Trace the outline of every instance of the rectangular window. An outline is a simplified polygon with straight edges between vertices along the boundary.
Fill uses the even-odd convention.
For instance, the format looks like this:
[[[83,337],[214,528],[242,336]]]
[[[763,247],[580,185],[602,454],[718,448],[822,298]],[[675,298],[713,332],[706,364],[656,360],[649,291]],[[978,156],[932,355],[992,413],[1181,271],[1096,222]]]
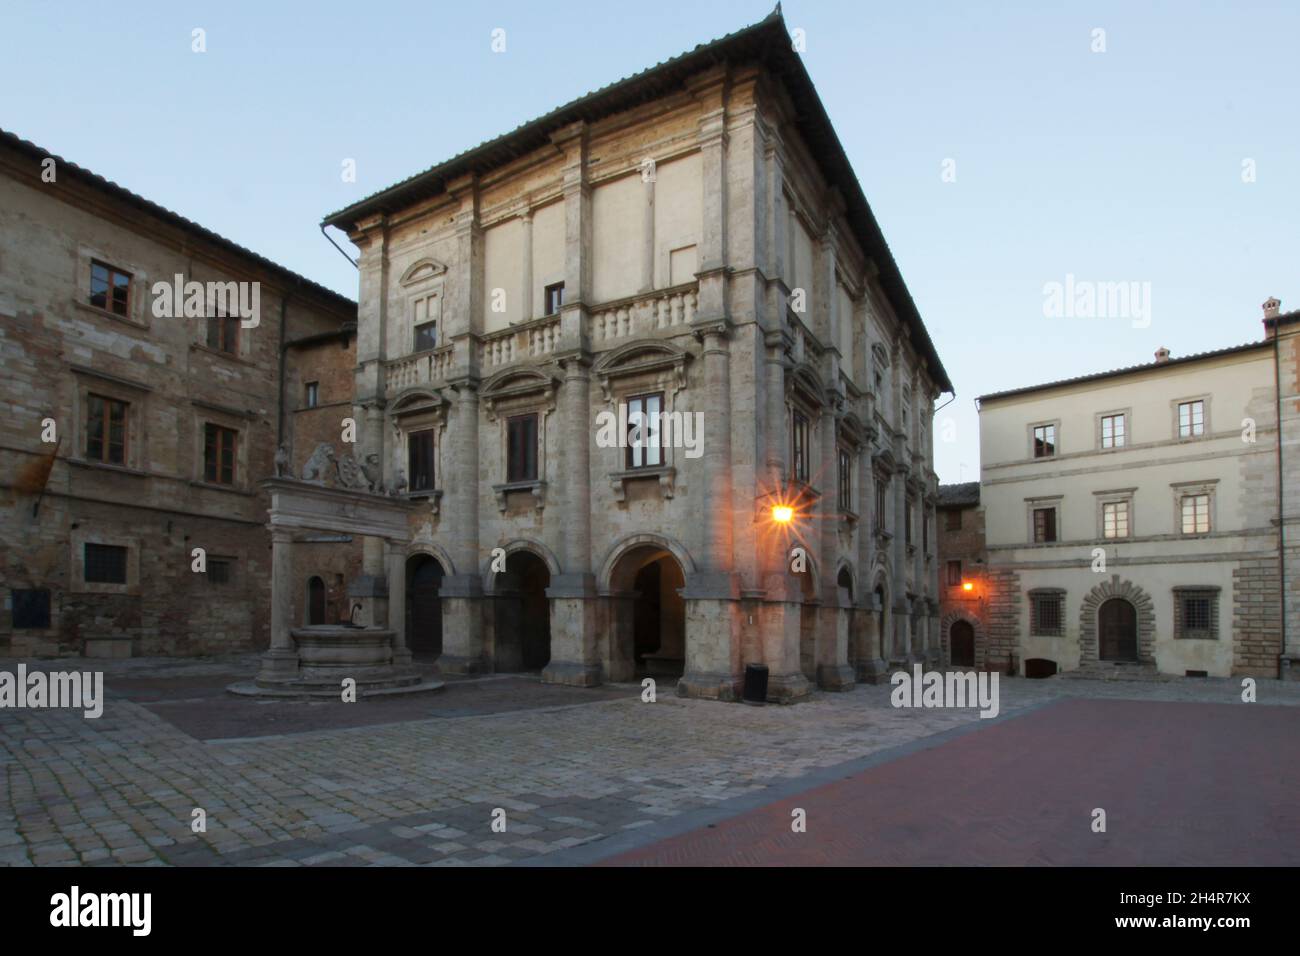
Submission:
[[[914,506],[913,502],[910,497],[905,501],[904,520],[904,533],[905,545],[910,548],[912,544],[912,522]]]
[[[87,583],[127,584],[127,547],[120,546],[86,543],[83,550],[84,579]]]
[[[1194,494],[1181,497],[1181,530],[1183,534],[1202,534],[1210,532],[1209,494]]]
[[[1211,640],[1218,638],[1217,618],[1218,614],[1218,593],[1216,589],[1175,588],[1175,638]]]
[[[408,490],[412,492],[430,490],[434,488],[434,431],[429,429],[411,433],[408,437]]]
[[[564,294],[565,284],[562,282],[544,286],[544,315],[548,316],[557,314],[564,303]]]
[[[627,399],[627,416],[628,428],[626,458],[626,468],[631,469],[662,466],[663,460],[659,427],[663,401],[662,393],[648,394]]]
[[[204,464],[204,477],[206,481],[222,484],[233,484],[235,479],[235,457],[237,433],[231,429],[209,423],[205,425]]]
[[[1033,510],[1033,519],[1034,543],[1048,543],[1057,541],[1057,513],[1055,508],[1037,508]]]
[[[1129,534],[1129,501],[1124,501],[1103,503],[1103,538],[1127,538]]]
[[[1197,400],[1178,404],[1178,433],[1180,438],[1198,437],[1204,434],[1204,400]]]
[[[209,584],[218,585],[230,584],[233,577],[233,560],[226,558],[220,558],[208,556],[206,575]]]
[[[413,350],[417,352],[431,350],[437,346],[437,321],[431,321],[415,325],[414,330],[414,339]]]
[[[947,585],[950,587],[959,587],[962,582],[962,562],[959,560],[949,560],[946,565],[947,573]]]
[[[1121,414],[1101,416],[1101,447],[1105,449],[1123,447],[1125,443],[1125,416]]]
[[[51,593],[49,589],[12,589],[12,628],[17,629],[42,629],[50,627],[51,609]]]
[[[945,530],[952,531],[957,531],[961,530],[963,521],[963,510],[954,508],[945,512]]]
[[[1031,614],[1030,631],[1033,636],[1062,636],[1064,615],[1063,611],[1064,593],[1055,591],[1044,591],[1042,592],[1030,592],[1030,608]]]
[[[795,410],[792,417],[792,455],[793,477],[796,481],[807,483],[809,479],[809,420],[801,413]]]
[[[127,403],[91,393],[88,397],[86,457],[93,460],[113,464],[124,464],[126,459],[126,425]]]
[[[305,408],[314,408],[318,406],[319,402],[319,382],[308,382],[305,386]]]
[[[922,512],[922,548],[923,554],[929,554],[929,516],[923,507]]]
[[[537,436],[538,418],[536,414],[529,414],[509,419],[507,425],[508,431],[507,482],[533,481],[537,479]]]
[[[1054,424],[1035,426],[1033,430],[1033,450],[1034,458],[1054,457],[1056,449],[1056,432]]]
[[[849,451],[841,448],[838,453],[838,502],[841,512],[848,512],[853,510],[851,506],[851,456]]]
[[[97,307],[121,316],[129,316],[130,274],[103,263],[95,261],[91,263],[90,305]]]
[[[887,493],[888,485],[887,481],[878,477],[875,484],[875,524],[876,530],[882,532],[887,529]]]
[[[234,355],[238,355],[240,319],[236,316],[215,315],[207,318],[206,345],[212,349]]]

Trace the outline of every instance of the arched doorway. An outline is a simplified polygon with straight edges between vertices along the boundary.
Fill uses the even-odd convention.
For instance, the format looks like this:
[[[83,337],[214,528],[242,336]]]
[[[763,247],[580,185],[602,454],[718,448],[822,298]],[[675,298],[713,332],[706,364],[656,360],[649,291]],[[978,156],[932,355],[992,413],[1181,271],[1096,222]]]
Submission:
[[[308,579],[307,596],[307,625],[325,625],[326,601],[326,589],[322,578],[318,576],[313,576]]]
[[[685,603],[679,592],[685,585],[684,571],[678,561],[669,551],[654,545],[646,545],[629,550],[615,564],[610,577],[613,621],[609,668],[611,680],[632,680],[649,676],[658,679],[678,679],[685,669]]]
[[[498,598],[496,606],[494,663],[498,672],[540,671],[549,663],[551,656],[550,637],[550,604],[546,592],[550,582],[550,571],[543,559],[531,551],[519,550],[508,555],[504,572],[498,574],[494,582],[494,592]]]
[[[406,644],[413,654],[436,657],[442,653],[442,613],[439,590],[445,571],[436,559],[426,554],[417,554],[408,558],[406,573]]]
[[[1104,602],[1098,609],[1099,658],[1105,661],[1138,662],[1137,635],[1137,611],[1133,604],[1121,598],[1113,598]]]
[[[890,623],[888,613],[888,603],[884,586],[881,582],[873,591],[877,632],[879,637],[879,658],[888,662],[892,656],[892,638],[890,634]]]
[[[950,664],[955,667],[973,667],[975,663],[975,639],[973,626],[965,620],[958,620],[953,622],[950,628]]]
[[[852,576],[847,567],[841,567],[837,576],[838,615],[841,620],[837,620],[837,626],[843,626],[843,632],[846,643],[846,657],[849,666],[856,667],[859,655],[854,625],[853,592]]]

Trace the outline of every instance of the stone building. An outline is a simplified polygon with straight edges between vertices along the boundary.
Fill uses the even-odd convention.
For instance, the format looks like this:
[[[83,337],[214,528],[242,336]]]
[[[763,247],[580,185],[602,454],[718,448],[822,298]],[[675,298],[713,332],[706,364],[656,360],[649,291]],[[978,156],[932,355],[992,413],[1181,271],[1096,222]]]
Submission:
[[[1152,363],[980,397],[981,499],[986,521],[990,600],[1004,609],[987,621],[988,641],[1016,647],[1022,674],[1078,669],[1216,676],[1277,676],[1286,643],[1280,580],[1295,599],[1294,571],[1284,574],[1278,529],[1282,503],[1296,494],[1295,468],[1280,486],[1281,462],[1294,451],[1278,443],[1279,380],[1289,381],[1288,413],[1294,431],[1295,359],[1294,316],[1279,316],[1275,299],[1266,304],[1265,340],[1181,358],[1159,349]]]
[[[354,405],[359,455],[383,462],[385,485],[411,502],[409,542],[373,539],[365,548],[363,579],[383,582],[392,604],[404,593],[406,644],[435,654],[448,673],[540,668],[546,681],[580,685],[652,675],[679,677],[679,694],[735,699],[746,663],[769,665],[771,698],[785,700],[883,675],[891,661],[938,660],[938,589],[931,438],[932,403],[952,386],[778,11],[765,20],[577,100],[327,217],[361,250]],[[638,431],[644,415],[662,426]]]
[[[137,654],[197,654],[269,644],[267,499],[256,483],[274,472],[276,450],[287,428],[280,364],[285,341],[337,330],[356,319],[354,303],[77,166],[7,133],[0,133],[0,357],[4,368],[3,414],[0,418],[0,480],[4,488],[0,546],[0,654],[118,656]],[[194,549],[204,552],[203,571],[195,572]]]
[[[1300,309],[1282,314],[1279,299],[1271,298],[1264,304],[1266,338],[1273,347],[1279,430],[1279,466],[1281,495],[1277,503],[1277,513],[1283,536],[1280,566],[1281,571],[1283,611],[1282,619],[1283,635],[1282,675],[1285,679],[1300,680]]]
[[[939,572],[941,662],[945,667],[1005,669],[1007,660],[994,660],[989,651],[987,637],[988,585],[983,512],[980,508],[980,483],[974,481],[939,486],[936,511],[936,523]]]

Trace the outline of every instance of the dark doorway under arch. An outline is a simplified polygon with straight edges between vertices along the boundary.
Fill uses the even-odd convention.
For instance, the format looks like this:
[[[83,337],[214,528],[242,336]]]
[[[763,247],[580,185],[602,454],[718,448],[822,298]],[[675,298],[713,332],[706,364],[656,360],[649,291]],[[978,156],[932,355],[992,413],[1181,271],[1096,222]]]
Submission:
[[[497,574],[493,587],[496,595],[494,669],[499,672],[541,671],[551,659],[550,604],[546,591],[550,583],[550,572],[544,560],[532,552],[520,549],[507,556],[505,571]]]
[[[975,638],[973,626],[965,620],[955,620],[950,627],[950,664],[955,667],[973,667],[975,663]]]
[[[621,557],[611,572],[611,588],[617,596],[613,602],[610,679],[616,681],[652,677],[656,679],[673,679],[681,677],[685,667],[685,603],[679,592],[685,585],[683,569],[675,557],[668,551],[653,544],[631,549]]]
[[[308,579],[307,625],[325,625],[326,603],[326,589],[322,578],[318,576],[313,576]]]
[[[1098,612],[1099,658],[1104,661],[1129,662],[1138,662],[1137,631],[1137,612],[1133,604],[1121,598],[1111,598],[1102,604]]]
[[[439,656],[442,652],[442,612],[439,591],[445,571],[437,560],[427,554],[417,554],[408,558],[406,572],[406,646],[417,656]]]

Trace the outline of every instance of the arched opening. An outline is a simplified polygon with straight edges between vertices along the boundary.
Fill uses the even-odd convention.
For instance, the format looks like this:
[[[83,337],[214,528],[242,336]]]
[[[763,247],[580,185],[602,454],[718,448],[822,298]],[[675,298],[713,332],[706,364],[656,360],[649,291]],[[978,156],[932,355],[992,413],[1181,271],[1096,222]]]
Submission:
[[[819,607],[814,602],[816,595],[812,572],[810,568],[800,574],[803,601],[800,606],[800,657],[801,671],[808,681],[815,684],[817,677],[816,643],[818,611]]]
[[[847,655],[847,664],[855,668],[860,655],[857,644],[853,618],[856,612],[853,608],[853,592],[852,577],[847,567],[841,567],[837,576],[837,589],[839,609],[838,613],[843,620],[836,625],[843,624]]]
[[[1104,602],[1100,607],[1098,614],[1099,658],[1104,661],[1137,662],[1137,611],[1133,604],[1121,598],[1113,598]]]
[[[318,576],[313,576],[308,579],[307,592],[307,617],[306,624],[311,625],[325,625],[326,607],[326,591],[323,579]]]
[[[1030,658],[1025,661],[1025,677],[1040,679],[1055,676],[1058,672],[1058,666],[1055,661],[1048,659]]]
[[[975,641],[973,625],[964,620],[957,620],[952,623],[949,634],[950,648],[950,664],[955,667],[973,667],[975,663]]]
[[[891,622],[888,615],[888,602],[884,585],[880,582],[873,591],[874,600],[876,628],[879,640],[879,658],[888,662],[892,657],[893,644],[890,632]]]
[[[507,555],[505,570],[496,576],[493,589],[497,597],[495,623],[495,669],[500,672],[541,671],[551,659],[550,606],[546,591],[550,583],[550,572],[544,560],[531,551],[521,550]]]
[[[406,572],[406,645],[415,655],[436,657],[442,653],[442,612],[439,591],[445,571],[436,559],[426,554],[417,554],[408,558]]]
[[[610,679],[615,681],[648,678],[673,680],[682,676],[685,666],[685,603],[679,591],[685,586],[684,571],[676,558],[668,551],[653,544],[631,549],[615,563],[611,576],[613,622],[610,655]]]

